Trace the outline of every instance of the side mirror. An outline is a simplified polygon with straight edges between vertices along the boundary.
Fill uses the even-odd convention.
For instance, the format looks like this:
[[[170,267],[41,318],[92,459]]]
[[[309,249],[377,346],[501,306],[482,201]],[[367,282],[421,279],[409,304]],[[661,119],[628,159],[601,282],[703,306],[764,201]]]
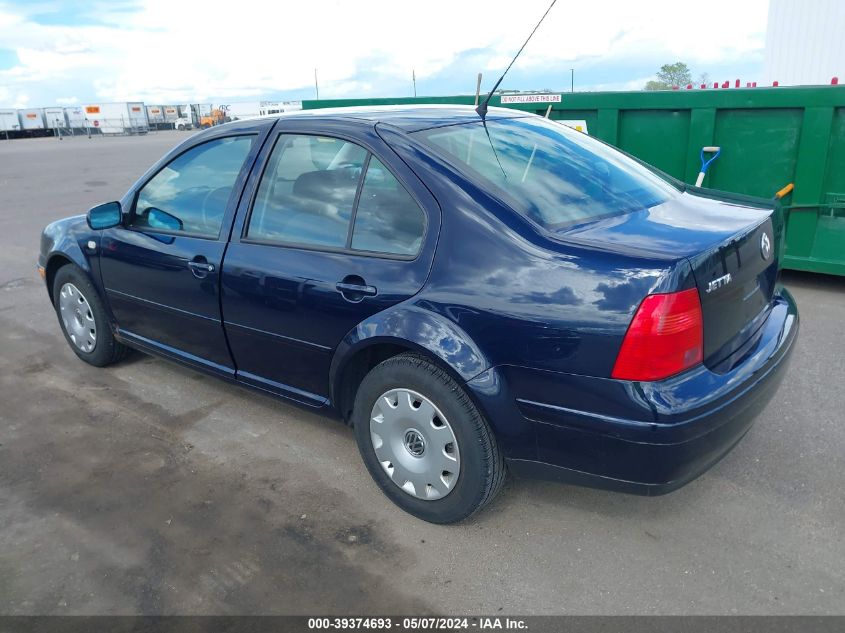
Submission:
[[[183,222],[178,218],[173,215],[155,207],[148,207],[145,213],[147,226],[152,229],[162,229],[174,231],[179,231],[183,229]]]
[[[87,214],[87,221],[90,228],[97,230],[109,228],[120,225],[122,218],[122,212],[120,202],[109,202],[94,207],[89,210]]]

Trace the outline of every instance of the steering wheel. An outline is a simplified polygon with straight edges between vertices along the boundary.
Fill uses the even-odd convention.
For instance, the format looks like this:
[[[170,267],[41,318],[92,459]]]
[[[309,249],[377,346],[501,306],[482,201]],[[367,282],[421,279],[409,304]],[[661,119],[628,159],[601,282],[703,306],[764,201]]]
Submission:
[[[215,217],[210,218],[210,211],[209,206],[214,197],[220,195],[221,193],[225,196],[222,200],[224,206],[228,200],[230,192],[230,187],[221,187],[211,190],[204,196],[201,205],[201,216],[202,222],[205,227],[212,228],[218,224],[217,220],[222,219],[222,213],[215,213]],[[215,222],[213,224],[210,219]],[[225,205],[224,207],[224,214],[225,212]]]

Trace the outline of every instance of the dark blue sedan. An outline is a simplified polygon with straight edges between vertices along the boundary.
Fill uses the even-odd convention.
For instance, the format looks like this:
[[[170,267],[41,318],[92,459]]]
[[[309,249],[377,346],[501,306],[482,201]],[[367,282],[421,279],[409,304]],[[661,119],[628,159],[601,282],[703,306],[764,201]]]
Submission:
[[[38,262],[64,333],[73,351],[85,362],[104,367],[136,348],[338,417],[353,426],[363,461],[384,493],[403,509],[425,520],[443,523],[461,520],[491,502],[510,472],[648,495],[670,492],[704,472],[741,439],[782,378],[799,327],[795,302],[778,281],[785,226],[776,204],[684,186],[590,137],[534,115],[492,108],[483,121],[470,107],[412,107],[313,111],[219,126],[192,137],[155,164],[122,198],[45,228]]]

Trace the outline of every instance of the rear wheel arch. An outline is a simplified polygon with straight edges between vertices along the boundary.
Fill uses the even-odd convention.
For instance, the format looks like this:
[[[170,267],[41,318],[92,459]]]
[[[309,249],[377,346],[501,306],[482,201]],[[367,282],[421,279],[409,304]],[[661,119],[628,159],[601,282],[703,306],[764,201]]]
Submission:
[[[365,376],[375,367],[382,362],[394,356],[417,350],[416,346],[410,345],[406,342],[392,341],[375,341],[370,344],[359,348],[340,364],[335,372],[332,388],[331,399],[344,422],[350,424],[352,411],[358,389]]]
[[[426,360],[446,372],[455,380],[462,384],[466,384],[466,377],[462,376],[442,358],[428,349],[410,341],[399,339],[381,339],[371,341],[357,349],[339,364],[333,375],[331,400],[345,423],[351,424],[351,416],[358,388],[366,375],[378,365],[388,359],[398,355],[412,353]],[[476,406],[483,410],[479,403],[475,402]],[[475,400],[469,389],[471,399]]]

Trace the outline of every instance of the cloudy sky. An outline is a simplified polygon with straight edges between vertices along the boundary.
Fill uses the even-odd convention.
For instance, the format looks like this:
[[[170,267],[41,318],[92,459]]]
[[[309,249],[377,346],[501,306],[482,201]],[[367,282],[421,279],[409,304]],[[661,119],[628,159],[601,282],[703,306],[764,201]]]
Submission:
[[[320,97],[403,96],[412,94],[411,72],[415,70],[419,95],[469,93],[474,90],[476,72],[484,72],[484,86],[490,87],[545,10],[549,0],[429,0],[422,2],[367,0],[348,1],[306,0],[265,2],[196,0],[16,1],[0,0],[0,106],[17,107],[142,99],[148,103],[220,102],[314,98],[314,68],[318,69]],[[576,90],[639,89],[663,63],[684,60],[696,76],[707,72],[711,81],[741,78],[742,82],[761,79],[768,0],[597,0],[559,1],[502,86],[513,89],[569,89],[570,68],[574,68]]]

